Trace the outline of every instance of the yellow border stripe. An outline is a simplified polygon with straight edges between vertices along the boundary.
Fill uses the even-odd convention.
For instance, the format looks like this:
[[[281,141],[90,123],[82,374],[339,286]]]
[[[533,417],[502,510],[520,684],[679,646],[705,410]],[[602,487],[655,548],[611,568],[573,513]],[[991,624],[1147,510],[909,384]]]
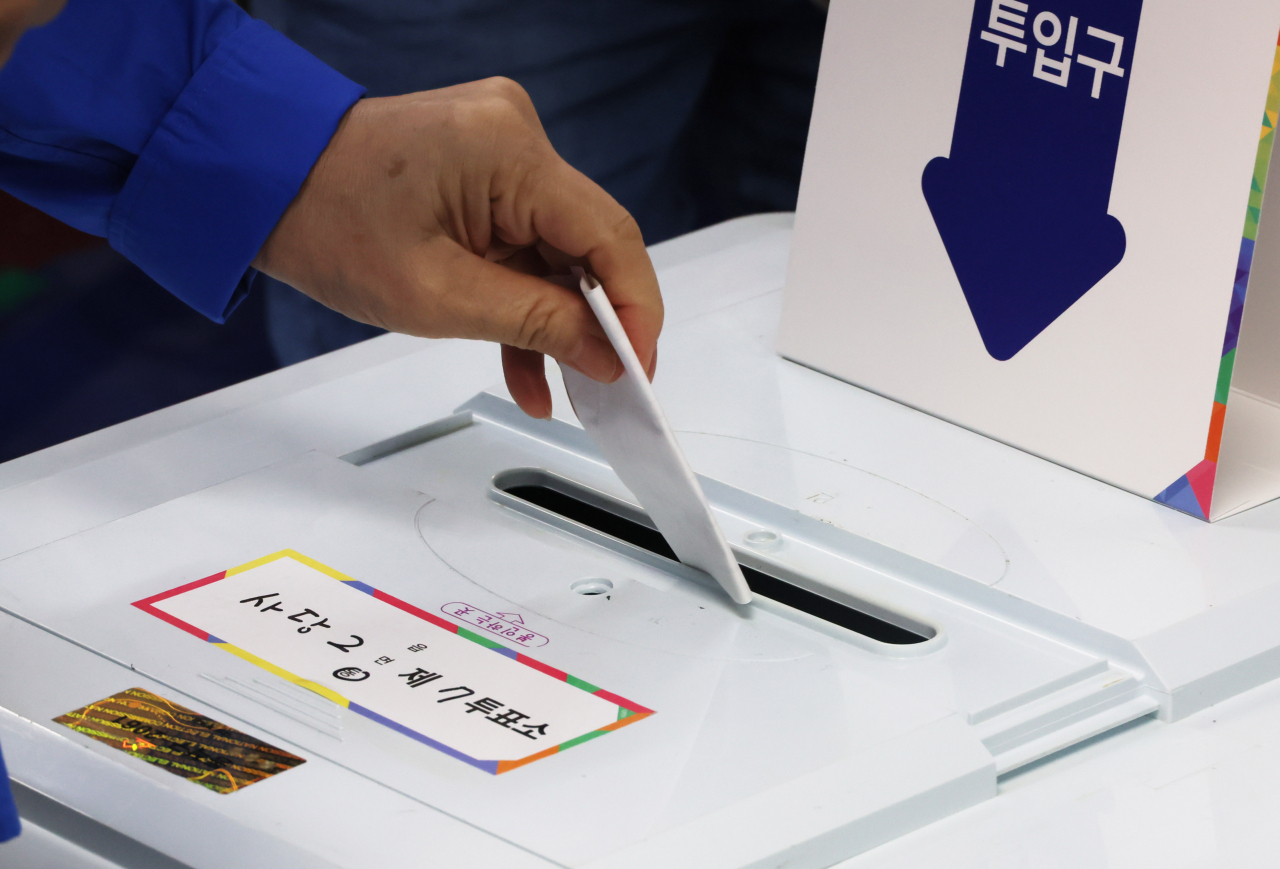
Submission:
[[[291,550],[283,550],[263,557],[242,565],[229,569],[225,571],[225,576],[231,576],[266,564],[279,559],[283,557],[297,555]]]
[[[328,688],[312,681],[301,678],[289,672],[234,645],[224,642],[214,644],[231,653],[286,680],[316,693],[346,708],[349,708],[349,701],[345,698]]]
[[[355,582],[355,579],[311,558],[291,549],[285,549],[275,553],[227,570],[225,575],[230,576],[256,568],[282,558],[288,557],[335,579],[344,582]]]

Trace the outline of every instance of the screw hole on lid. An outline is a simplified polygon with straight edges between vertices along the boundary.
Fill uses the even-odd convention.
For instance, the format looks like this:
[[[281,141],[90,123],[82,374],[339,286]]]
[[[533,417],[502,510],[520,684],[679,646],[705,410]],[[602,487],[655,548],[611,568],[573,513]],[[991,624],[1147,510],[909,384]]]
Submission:
[[[782,543],[782,538],[775,531],[764,529],[749,532],[744,535],[744,539],[747,545],[759,551],[772,551],[778,549]]]
[[[573,592],[582,595],[596,595],[605,594],[613,590],[613,584],[610,580],[597,578],[579,580],[572,583],[570,587]]]

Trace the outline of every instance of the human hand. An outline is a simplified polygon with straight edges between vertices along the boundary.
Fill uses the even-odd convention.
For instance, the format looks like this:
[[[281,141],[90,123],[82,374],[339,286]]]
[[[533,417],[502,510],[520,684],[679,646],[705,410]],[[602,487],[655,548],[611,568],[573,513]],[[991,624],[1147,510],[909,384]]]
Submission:
[[[601,281],[650,378],[664,314],[657,281],[637,224],[615,200],[553,152],[525,90],[507,79],[490,79],[401,97],[362,100],[351,109],[254,261],[255,266],[353,319],[416,336],[482,339],[501,343],[504,374],[512,397],[531,416],[549,418],[552,398],[545,379],[543,353],[598,381],[611,382],[622,373],[621,363],[581,293],[543,278],[580,263]]]
[[[20,37],[27,29],[48,23],[59,14],[65,4],[65,0],[0,0],[0,68],[7,62]]]

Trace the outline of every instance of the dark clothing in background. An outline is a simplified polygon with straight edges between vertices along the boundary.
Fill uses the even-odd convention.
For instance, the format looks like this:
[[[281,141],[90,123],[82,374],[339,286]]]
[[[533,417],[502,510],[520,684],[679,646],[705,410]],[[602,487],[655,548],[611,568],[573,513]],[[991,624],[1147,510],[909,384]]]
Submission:
[[[592,3],[569,0],[252,0],[251,11],[376,96],[396,95],[500,75],[514,79],[528,90],[552,144],[565,159],[601,185],[635,216],[650,244],[741,214],[794,209],[826,16],[809,0],[610,0]],[[349,321],[276,281],[265,285],[272,341],[281,362],[286,365],[376,335],[381,330]]]

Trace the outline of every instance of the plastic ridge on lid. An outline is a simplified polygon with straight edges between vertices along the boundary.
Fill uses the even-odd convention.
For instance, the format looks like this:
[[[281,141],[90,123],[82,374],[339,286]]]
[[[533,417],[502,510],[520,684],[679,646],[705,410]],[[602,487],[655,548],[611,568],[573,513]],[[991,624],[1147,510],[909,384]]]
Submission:
[[[638,499],[682,563],[711,575],[737,604],[749,604],[753,595],[696,479],[675,438],[638,357],[601,284],[579,268],[574,268],[579,286],[623,364],[625,372],[612,384],[601,384],[565,366],[561,366],[568,395],[579,419],[623,483]]]

